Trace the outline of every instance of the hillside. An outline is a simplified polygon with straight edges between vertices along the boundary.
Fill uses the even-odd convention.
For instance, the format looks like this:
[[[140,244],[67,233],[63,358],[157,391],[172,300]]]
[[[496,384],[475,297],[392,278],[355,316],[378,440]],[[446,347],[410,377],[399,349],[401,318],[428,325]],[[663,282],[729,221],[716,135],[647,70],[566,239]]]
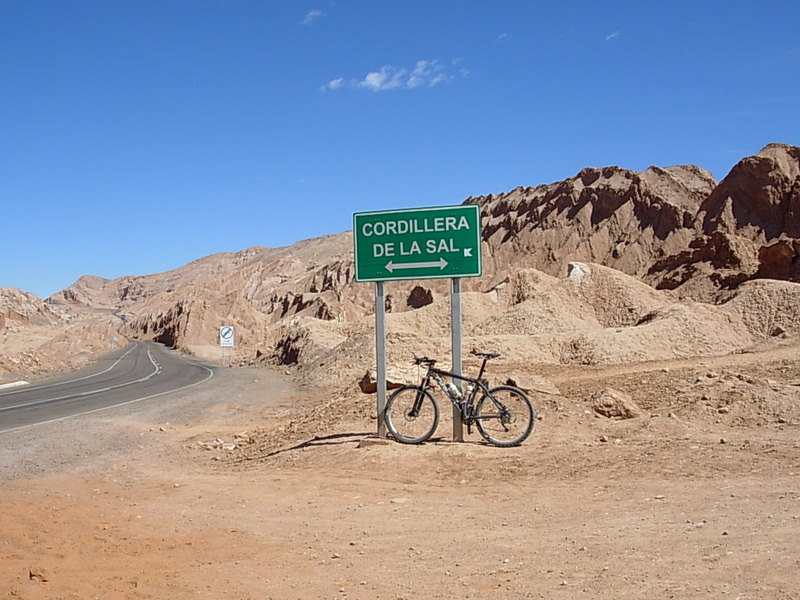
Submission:
[[[697,166],[651,167],[640,173],[617,167],[587,168],[568,180],[465,200],[481,206],[484,276],[464,281],[467,344],[494,348],[520,364],[595,364],[730,353],[774,337],[796,335],[799,270],[800,147],[772,143],[754,156],[742,159],[720,183]],[[222,323],[237,326],[236,361],[242,364],[278,364],[292,367],[304,381],[349,386],[372,365],[372,285],[354,283],[351,233],[344,232],[280,248],[258,247],[206,257],[165,273],[107,280],[87,275],[44,302],[23,293],[0,295],[0,331],[30,331],[45,326],[25,351],[43,355],[54,340],[86,336],[85,327],[101,328],[104,340],[94,340],[75,363],[106,346],[110,337],[153,339],[209,359],[219,358],[217,331]],[[448,354],[448,281],[396,282],[387,286],[390,361],[402,366],[414,353]],[[11,350],[6,340],[2,369],[8,373],[25,371],[10,364]]]

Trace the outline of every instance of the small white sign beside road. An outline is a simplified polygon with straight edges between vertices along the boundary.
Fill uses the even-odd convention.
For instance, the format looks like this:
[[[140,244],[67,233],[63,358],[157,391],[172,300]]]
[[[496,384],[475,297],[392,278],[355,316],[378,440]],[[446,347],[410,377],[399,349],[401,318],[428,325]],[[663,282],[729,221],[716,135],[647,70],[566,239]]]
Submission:
[[[234,347],[234,326],[222,326],[219,331],[220,339],[220,346],[223,348],[229,347],[230,348]]]

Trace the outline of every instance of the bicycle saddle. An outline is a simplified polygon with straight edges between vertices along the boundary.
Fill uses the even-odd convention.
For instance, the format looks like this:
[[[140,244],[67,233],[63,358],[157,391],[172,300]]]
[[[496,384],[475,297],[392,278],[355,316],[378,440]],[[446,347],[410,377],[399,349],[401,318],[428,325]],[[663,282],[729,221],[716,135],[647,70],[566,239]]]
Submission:
[[[499,353],[488,353],[478,352],[473,350],[472,353],[474,355],[483,357],[487,359],[493,359],[501,356],[500,355]]]
[[[426,357],[415,357],[414,362],[414,364],[418,365],[421,364],[425,364],[434,365],[437,361],[433,359]]]

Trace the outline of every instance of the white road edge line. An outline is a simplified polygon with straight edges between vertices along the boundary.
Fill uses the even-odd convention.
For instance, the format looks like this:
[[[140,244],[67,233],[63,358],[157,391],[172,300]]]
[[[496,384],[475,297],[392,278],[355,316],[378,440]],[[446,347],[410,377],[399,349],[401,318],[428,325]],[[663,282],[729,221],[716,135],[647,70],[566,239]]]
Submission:
[[[205,379],[182,387],[169,390],[148,396],[131,400],[124,402],[76,414],[18,427],[6,430],[0,430],[0,435],[30,428],[46,424],[70,419],[128,405],[147,400],[164,395],[188,389],[206,382],[213,377],[214,373],[213,369],[201,364],[188,361],[207,370],[209,374]]]
[[[22,380],[18,381],[17,381],[4,384],[0,384],[0,389],[13,388],[29,384],[29,382]]]
[[[121,356],[109,367],[103,371],[86,376],[50,384],[38,386],[34,384],[28,384],[31,386],[25,390],[32,390],[45,389],[91,378],[104,374],[113,369],[123,359],[141,343],[139,342],[132,342],[135,344]]]
[[[152,357],[150,348],[148,348],[147,353],[149,359],[154,368],[153,372],[146,376],[136,380],[116,385],[63,396],[35,401],[14,405],[4,407],[0,407],[0,412],[42,404],[73,398],[77,398],[110,391],[119,388],[146,381],[153,377],[162,370]]]

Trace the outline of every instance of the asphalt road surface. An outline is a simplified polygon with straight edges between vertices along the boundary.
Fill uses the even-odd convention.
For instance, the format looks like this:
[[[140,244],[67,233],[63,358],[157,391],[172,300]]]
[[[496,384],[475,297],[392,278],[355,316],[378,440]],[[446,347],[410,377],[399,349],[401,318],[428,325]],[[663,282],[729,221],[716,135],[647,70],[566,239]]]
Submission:
[[[142,342],[133,342],[122,350],[102,358],[89,368],[73,374],[18,387],[0,389],[0,433],[54,420],[90,413],[120,405],[147,400],[202,383],[213,376],[213,370],[206,366],[193,362],[159,344]]]

